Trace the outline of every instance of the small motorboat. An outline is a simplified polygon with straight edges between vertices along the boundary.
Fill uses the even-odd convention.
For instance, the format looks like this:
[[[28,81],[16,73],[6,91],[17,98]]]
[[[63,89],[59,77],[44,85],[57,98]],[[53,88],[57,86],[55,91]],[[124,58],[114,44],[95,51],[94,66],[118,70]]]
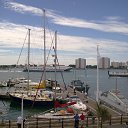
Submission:
[[[71,80],[71,83],[70,87],[76,90],[81,92],[85,92],[85,89],[84,82],[83,82],[80,80],[73,80],[72,82]]]
[[[73,103],[73,101],[77,103],[72,105],[70,106],[73,107],[75,109],[84,111],[88,108],[87,107],[80,99],[77,95],[75,95],[70,97],[69,96],[69,101],[72,101]]]

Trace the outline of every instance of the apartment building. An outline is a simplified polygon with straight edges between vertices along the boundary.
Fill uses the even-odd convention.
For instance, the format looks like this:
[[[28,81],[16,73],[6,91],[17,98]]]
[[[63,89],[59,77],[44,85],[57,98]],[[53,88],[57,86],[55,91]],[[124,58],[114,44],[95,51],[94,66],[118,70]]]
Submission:
[[[86,67],[86,59],[79,58],[75,60],[75,64],[77,69],[85,69]]]
[[[124,62],[111,62],[111,66],[114,68],[126,67],[127,65],[127,61],[126,63]]]
[[[110,58],[106,57],[100,57],[99,62],[99,68],[102,69],[106,69],[110,68]]]

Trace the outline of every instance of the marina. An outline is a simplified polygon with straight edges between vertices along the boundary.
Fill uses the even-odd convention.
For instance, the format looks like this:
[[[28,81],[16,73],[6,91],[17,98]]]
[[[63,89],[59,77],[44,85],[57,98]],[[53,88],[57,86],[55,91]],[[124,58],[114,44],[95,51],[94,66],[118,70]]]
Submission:
[[[56,120],[61,119],[65,122],[66,121],[67,122],[67,126],[64,122],[64,124],[57,125],[56,128],[59,127],[61,127],[63,125],[68,128],[68,126],[71,127],[73,126],[73,123],[70,123],[65,119],[69,118],[71,121],[73,117],[73,115],[57,116],[45,115],[44,112],[48,110],[46,108],[45,110],[41,108],[37,110],[36,108],[26,108],[25,106],[24,111],[24,117],[27,118],[25,126],[29,124],[29,128],[30,127],[34,125],[37,127],[36,124],[37,124],[35,119],[38,117],[38,125],[43,127],[44,123],[46,127],[49,126],[48,120],[51,119],[52,119],[51,123],[51,127],[56,124],[53,123],[53,119]],[[83,70],[77,70],[77,75],[82,77],[79,77],[80,80],[83,81],[88,84],[90,88],[88,92],[88,96],[87,96],[80,91],[75,90],[76,91],[75,95],[77,95],[84,104],[95,114],[96,114],[96,109],[95,90],[96,86],[95,84],[96,78],[95,73],[96,75],[96,70],[89,69],[88,68],[87,73],[89,75],[85,76],[85,71]],[[10,104],[10,99],[7,101],[1,98],[1,110],[3,105],[5,112],[3,113],[1,113],[1,119],[8,119],[16,120],[17,116],[21,113],[21,111],[20,107],[16,108]],[[115,79],[117,82],[117,80],[117,79],[113,78],[111,79],[107,77],[107,71],[105,70],[101,70],[98,72],[102,73],[99,80],[100,88],[107,90],[110,90],[111,88],[115,88]],[[65,72],[63,73],[65,82],[66,82],[67,87],[67,91],[64,91],[63,96],[63,97],[67,97],[67,93],[68,94],[70,98],[70,96],[74,95],[74,89],[73,88],[69,86],[71,82],[74,78],[74,75],[70,75],[75,73],[74,72],[73,70],[70,72]],[[108,107],[108,105],[102,104],[102,105],[108,109],[108,110],[112,115],[112,118],[111,123],[113,123],[115,119],[113,117],[117,117],[119,118],[115,120],[118,122],[121,122],[121,117],[122,113],[124,116],[125,114],[119,111],[117,111],[111,107]],[[35,72],[34,74],[32,73],[30,73],[30,79],[34,81],[38,81],[40,74]],[[118,89],[122,90],[121,89],[122,86],[119,86],[119,84],[123,83],[122,85],[126,85],[124,84],[127,80],[126,78],[118,78]],[[91,127],[98,125],[96,124],[97,120],[96,119],[94,124],[89,123],[92,122],[92,118],[88,119],[86,119],[86,125],[93,126]],[[49,78],[54,79],[54,73],[47,73],[48,77]],[[12,75],[12,73],[8,72],[2,72],[3,74],[7,74],[4,77],[4,78],[8,78],[9,74]],[[6,92],[8,89],[7,87],[3,87],[0,89],[4,91],[2,91],[1,95],[2,96],[2,93]],[[64,90],[65,88],[63,81],[60,81],[61,85],[61,90]],[[57,73],[57,79],[58,81],[62,79],[60,73]],[[107,86],[103,86],[102,83],[106,84],[104,82],[105,78],[108,81]],[[24,73],[26,72],[20,72],[20,77],[23,76],[28,75]],[[14,72],[12,76],[16,75],[16,78],[19,74],[19,71],[18,73]],[[122,120],[122,124],[127,120],[123,116]],[[123,93],[126,97],[127,96],[125,92],[124,90]],[[9,88],[13,91],[13,87]],[[8,107],[4,104],[8,103]],[[9,126],[9,122],[5,124]],[[107,124],[108,126],[110,123],[109,121]],[[31,118],[35,115],[34,119]],[[35,120],[35,122],[33,125],[33,121]],[[5,109],[5,105],[7,108],[8,109]],[[16,125],[15,121],[14,124],[15,125]],[[10,124],[10,125],[11,126],[13,123]],[[3,96],[5,99],[6,97]],[[120,124],[121,123],[117,124],[120,125]],[[94,85],[93,83],[94,81]],[[111,86],[110,84],[111,82]],[[108,87],[109,85],[109,89]]]
[[[74,126],[74,119],[73,121],[74,114],[70,113],[66,114],[66,112],[64,115],[60,115],[60,113],[56,114],[58,115],[54,115],[51,113],[44,113],[40,114],[35,114],[34,116],[30,117],[26,117],[26,121],[24,122],[24,126],[27,127],[31,128],[42,127],[51,128],[55,127],[58,128],[63,127],[67,128],[71,127],[70,128]],[[103,123],[103,126],[110,127],[114,127],[118,128],[125,125],[123,124],[127,121],[128,117],[120,114],[120,113],[117,112],[112,110],[113,109],[109,109],[109,111],[112,115],[112,116],[111,120]],[[86,102],[86,104],[94,113],[96,112],[95,108],[96,106],[96,101],[90,98],[83,99],[83,93],[76,91],[76,93],[83,102]],[[90,128],[97,126],[97,118],[94,114],[94,116],[86,116],[84,124]],[[5,126],[7,127],[9,126],[10,128],[12,127],[16,127],[16,122],[14,121],[8,120],[10,121],[4,121],[0,123],[0,126],[5,127]],[[68,87],[67,89],[72,95],[74,92],[72,88]],[[88,102],[86,101],[83,100],[88,100]],[[58,121],[59,119],[59,123]]]
[[[88,75],[85,78],[85,71],[83,70],[79,70],[78,69],[77,74],[82,77],[79,77],[79,79],[80,79],[86,83],[87,82],[89,84],[90,88],[88,94],[88,104],[87,104],[90,108],[94,109],[95,104],[95,100],[96,80],[96,70],[88,69],[87,72]],[[110,89],[115,88],[115,79],[113,78],[111,79],[107,77],[107,71],[105,70],[100,70],[100,74],[103,74],[101,75],[100,76],[100,90],[104,91],[107,90],[112,90]],[[128,87],[127,83],[127,79],[125,78],[118,78],[118,82],[118,88],[123,94],[127,99],[128,96],[127,91],[126,91]],[[69,85],[70,83],[74,78],[73,73],[74,75],[74,71],[70,71],[72,72],[63,72],[64,78],[66,85]],[[2,109],[7,113],[6,115],[2,114],[1,113],[1,118],[6,118],[10,117],[12,113],[11,113],[7,110],[5,108],[2,102],[1,103],[1,109]],[[5,80],[9,78],[11,77],[9,76],[13,74],[11,73],[13,72],[1,72],[2,74],[0,78],[2,79],[0,80]],[[36,73],[36,71],[33,75],[33,73],[30,73],[30,79],[34,81],[39,81],[39,79],[40,73]],[[15,72],[14,71],[13,76],[19,76],[17,75],[24,77],[28,75],[24,72],[17,73]],[[57,73],[57,79],[63,86],[63,82],[60,73]],[[1,90],[1,96],[5,94],[5,93],[8,89],[7,87],[2,87]],[[47,72],[48,78],[54,79],[54,73],[48,73]],[[84,102],[83,98],[83,94],[78,92],[77,95],[82,98],[80,99]],[[18,110],[17,112],[17,109],[15,113],[18,113],[12,118],[16,119],[17,115],[19,115],[20,111]],[[69,88],[69,92],[72,92],[73,94],[73,88]],[[13,90],[13,87],[9,88],[12,90]],[[106,83],[106,82],[103,81],[107,81],[107,86]],[[29,110],[28,108],[28,110],[26,109],[28,112]],[[119,86],[119,85],[123,85],[121,86]],[[7,117],[6,116],[7,114]]]

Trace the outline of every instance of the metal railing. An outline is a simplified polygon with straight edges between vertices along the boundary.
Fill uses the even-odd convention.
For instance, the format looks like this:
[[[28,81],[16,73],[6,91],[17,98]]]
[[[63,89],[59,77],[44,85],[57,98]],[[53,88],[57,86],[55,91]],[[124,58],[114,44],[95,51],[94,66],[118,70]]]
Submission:
[[[73,118],[67,119],[62,119],[64,118],[58,119],[54,119],[38,118],[29,118],[25,120],[24,124],[24,128],[74,128],[74,120]],[[102,122],[102,126],[104,127],[105,126],[123,125],[124,124],[127,122],[128,122],[128,116],[121,115],[121,116],[109,118],[111,119],[104,122]],[[79,126],[81,127],[82,123],[84,127],[84,128],[89,127],[87,128],[92,128],[96,127],[98,122],[96,121],[98,121],[96,117],[94,116],[90,116],[92,117],[87,116],[84,121],[83,123],[81,120],[79,120]],[[16,121],[6,120],[1,120],[0,123],[0,128],[17,128],[17,126]]]

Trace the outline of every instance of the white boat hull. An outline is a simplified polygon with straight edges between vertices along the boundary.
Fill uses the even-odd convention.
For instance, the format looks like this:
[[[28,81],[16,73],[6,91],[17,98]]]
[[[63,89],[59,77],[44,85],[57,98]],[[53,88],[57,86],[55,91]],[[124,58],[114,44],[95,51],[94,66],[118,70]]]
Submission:
[[[111,91],[107,91],[107,92],[100,93],[99,95],[99,99],[101,103],[107,104],[107,106],[108,106],[115,109],[120,112],[125,114],[128,113],[128,100],[121,95],[120,94],[119,92],[116,94]]]

